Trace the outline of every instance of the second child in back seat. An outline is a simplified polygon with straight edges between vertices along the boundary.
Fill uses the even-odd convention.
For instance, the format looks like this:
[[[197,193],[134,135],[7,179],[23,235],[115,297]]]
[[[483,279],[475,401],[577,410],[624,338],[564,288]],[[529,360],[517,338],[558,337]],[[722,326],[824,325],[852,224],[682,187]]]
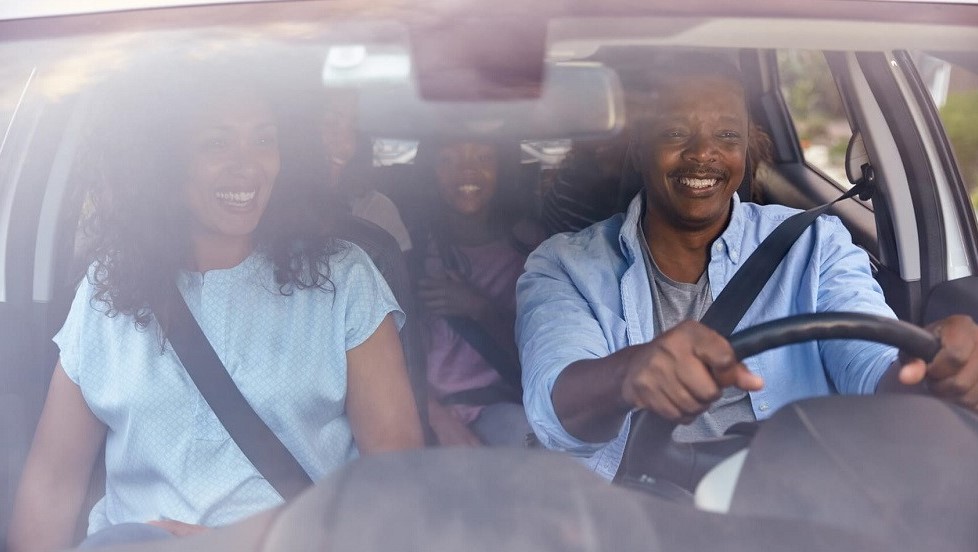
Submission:
[[[539,240],[519,218],[513,205],[508,205],[508,187],[515,186],[515,176],[505,176],[506,152],[492,143],[467,142],[442,144],[422,144],[418,165],[432,168],[430,178],[437,186],[437,199],[421,240],[416,240],[419,299],[428,316],[429,344],[427,359],[430,423],[442,445],[522,445],[530,430],[522,406],[519,368],[514,338],[516,280],[522,272],[526,257]],[[516,168],[518,161],[514,144],[511,167]]]
[[[353,215],[369,221],[381,227],[395,238],[402,252],[408,252],[412,247],[412,242],[396,205],[385,195],[374,189],[371,172],[373,157],[371,144],[357,134],[357,96],[354,90],[337,89],[327,92],[321,123],[321,136],[327,164],[328,184],[331,191],[349,207]]]

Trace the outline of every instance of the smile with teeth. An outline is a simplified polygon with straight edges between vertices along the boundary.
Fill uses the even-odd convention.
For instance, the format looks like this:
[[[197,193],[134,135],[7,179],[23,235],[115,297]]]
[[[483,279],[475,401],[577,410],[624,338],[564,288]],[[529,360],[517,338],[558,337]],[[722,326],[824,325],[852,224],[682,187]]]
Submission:
[[[219,191],[215,193],[216,198],[226,204],[233,207],[245,207],[256,197],[257,193],[256,191],[245,192],[241,191]]]
[[[480,186],[468,184],[469,185],[463,185],[458,187],[458,190],[463,193],[475,193],[482,189]]]
[[[711,187],[718,184],[721,180],[718,178],[697,178],[681,177],[679,180],[682,185],[695,189],[703,189]]]

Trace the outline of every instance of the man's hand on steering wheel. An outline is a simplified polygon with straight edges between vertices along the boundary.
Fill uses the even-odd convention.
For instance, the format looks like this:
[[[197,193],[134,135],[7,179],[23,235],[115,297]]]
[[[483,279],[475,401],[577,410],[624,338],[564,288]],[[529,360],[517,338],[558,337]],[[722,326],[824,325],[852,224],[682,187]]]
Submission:
[[[690,423],[720,397],[724,387],[734,386],[746,391],[759,390],[763,385],[763,378],[749,371],[736,357],[728,341],[706,326],[694,321],[685,321],[649,343],[632,347],[626,363],[622,387],[622,397],[630,406],[650,410],[668,420],[681,423]]]
[[[923,381],[934,395],[949,400],[974,411],[978,411],[978,325],[969,316],[955,315],[929,325],[927,329],[934,333],[940,340],[941,348],[931,363],[927,364],[922,360],[910,358],[902,354],[899,361],[902,365],[898,375],[900,382],[906,385],[915,385]]]

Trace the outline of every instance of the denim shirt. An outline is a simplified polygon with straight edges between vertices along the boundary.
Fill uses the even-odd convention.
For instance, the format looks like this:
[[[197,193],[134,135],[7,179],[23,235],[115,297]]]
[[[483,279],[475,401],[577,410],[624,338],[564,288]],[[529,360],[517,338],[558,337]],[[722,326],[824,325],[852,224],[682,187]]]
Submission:
[[[550,396],[557,378],[566,367],[577,360],[601,358],[626,347],[649,342],[653,336],[653,307],[645,264],[642,258],[638,224],[642,209],[642,193],[631,202],[628,211],[575,233],[558,234],[543,243],[526,261],[526,271],[518,281],[516,333],[523,369],[524,403],[530,424],[540,441],[549,448],[570,452],[602,476],[611,479],[618,469],[628,431],[627,417],[617,437],[606,443],[587,443],[569,434],[557,419]],[[851,237],[838,218],[822,215],[798,239],[738,325],[737,330],[796,314],[837,311],[858,312],[895,318],[871,272],[867,254],[852,243]],[[880,344],[849,340],[827,340],[792,345],[765,352],[745,360],[746,365],[765,379],[764,389],[749,393],[756,419],[766,419],[782,405],[804,398],[834,393],[873,394],[884,372],[897,356],[897,349]],[[742,263],[782,221],[799,211],[781,206],[743,203],[734,195],[731,218],[725,231],[711,244],[708,270],[711,292],[715,300]]]

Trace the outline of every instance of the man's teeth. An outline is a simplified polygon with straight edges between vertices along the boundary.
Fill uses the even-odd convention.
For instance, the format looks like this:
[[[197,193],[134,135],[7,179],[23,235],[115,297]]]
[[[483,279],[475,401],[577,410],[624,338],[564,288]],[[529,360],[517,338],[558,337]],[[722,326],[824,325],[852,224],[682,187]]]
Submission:
[[[690,187],[696,189],[701,189],[710,187],[714,185],[718,182],[718,179],[708,179],[686,178],[680,178],[680,182],[685,186]]]
[[[216,193],[216,197],[220,200],[235,206],[244,206],[255,198],[256,194],[256,191],[246,192],[237,192],[221,191]]]
[[[481,188],[480,186],[472,185],[463,185],[458,187],[459,191],[466,193],[473,193],[478,192]]]

